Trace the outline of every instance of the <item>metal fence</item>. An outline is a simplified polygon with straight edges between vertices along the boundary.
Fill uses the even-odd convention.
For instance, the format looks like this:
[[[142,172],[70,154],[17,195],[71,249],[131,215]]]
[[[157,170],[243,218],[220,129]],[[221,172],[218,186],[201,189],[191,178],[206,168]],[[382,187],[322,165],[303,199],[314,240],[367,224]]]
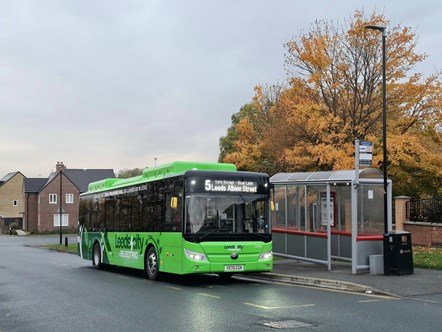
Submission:
[[[434,199],[412,200],[407,203],[407,219],[411,221],[418,222],[442,223],[442,198],[432,198]]]

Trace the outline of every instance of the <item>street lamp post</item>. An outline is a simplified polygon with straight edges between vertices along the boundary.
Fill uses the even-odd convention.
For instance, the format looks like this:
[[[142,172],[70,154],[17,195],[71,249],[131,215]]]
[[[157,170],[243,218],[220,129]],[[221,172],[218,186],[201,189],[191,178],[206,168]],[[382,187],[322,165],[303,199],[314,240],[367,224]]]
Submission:
[[[387,159],[387,135],[386,130],[387,126],[386,97],[386,27],[382,26],[373,25],[369,25],[364,28],[379,31],[382,33],[382,76],[383,112],[383,130],[382,134],[383,138],[383,175],[384,197],[384,270],[385,272],[388,264],[386,252],[386,245],[387,247],[386,239],[388,235],[388,201],[387,190],[388,186],[387,167],[388,160]]]
[[[62,168],[61,168],[59,173],[60,179],[60,193],[59,212],[59,225],[60,241],[60,245],[62,245],[62,207],[63,192],[62,185],[62,181],[63,175]]]

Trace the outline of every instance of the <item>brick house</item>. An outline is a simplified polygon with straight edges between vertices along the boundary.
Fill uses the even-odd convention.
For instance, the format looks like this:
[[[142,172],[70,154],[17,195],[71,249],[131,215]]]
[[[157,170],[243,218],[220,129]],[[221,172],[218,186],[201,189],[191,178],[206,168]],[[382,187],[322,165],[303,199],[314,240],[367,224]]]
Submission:
[[[108,178],[115,177],[113,170],[109,169],[69,169],[61,162],[57,162],[56,171],[48,178],[25,178],[23,187],[24,199],[24,212],[23,229],[32,232],[37,232],[56,231],[60,229],[60,214],[61,216],[63,230],[76,230],[78,223],[79,197],[81,193],[86,192],[88,184],[91,182]]]
[[[23,224],[23,230],[25,230],[33,232],[37,232],[38,230],[39,208],[38,210],[39,195],[40,191],[43,187],[49,180],[46,178],[24,178],[23,189],[25,205],[25,210]]]
[[[0,181],[0,232],[7,232],[12,224],[16,224],[16,228],[21,228],[23,219],[24,208],[23,189],[23,180],[25,177],[21,172],[17,171],[6,174]]]

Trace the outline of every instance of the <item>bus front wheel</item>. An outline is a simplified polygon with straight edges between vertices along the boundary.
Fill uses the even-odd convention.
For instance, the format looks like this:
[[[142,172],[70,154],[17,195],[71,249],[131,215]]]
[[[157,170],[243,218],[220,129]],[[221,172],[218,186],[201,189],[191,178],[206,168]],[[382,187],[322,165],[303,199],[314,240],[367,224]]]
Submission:
[[[93,257],[92,259],[93,267],[97,269],[101,269],[102,268],[101,257],[101,250],[99,242],[95,243],[93,250]]]
[[[146,272],[147,277],[151,280],[155,280],[158,279],[159,275],[159,265],[158,256],[154,247],[152,246],[148,248],[148,252],[146,256],[145,266]]]

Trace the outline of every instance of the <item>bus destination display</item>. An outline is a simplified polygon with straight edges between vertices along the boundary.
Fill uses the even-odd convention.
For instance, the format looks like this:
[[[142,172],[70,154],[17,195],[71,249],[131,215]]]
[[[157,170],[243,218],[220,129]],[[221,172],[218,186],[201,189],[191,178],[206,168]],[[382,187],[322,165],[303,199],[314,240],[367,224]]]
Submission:
[[[251,181],[227,180],[216,180],[206,179],[204,189],[208,192],[238,192],[253,193],[257,193],[258,189],[257,182]]]

